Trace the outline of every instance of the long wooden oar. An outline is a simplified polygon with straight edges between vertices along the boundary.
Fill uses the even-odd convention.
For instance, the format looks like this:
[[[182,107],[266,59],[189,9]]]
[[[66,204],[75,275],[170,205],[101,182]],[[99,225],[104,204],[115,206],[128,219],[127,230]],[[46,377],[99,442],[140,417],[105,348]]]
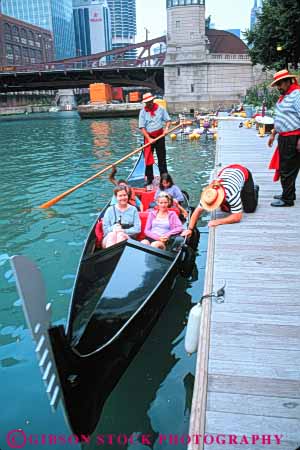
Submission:
[[[41,208],[48,208],[52,206],[58,202],[62,199],[81,187],[98,177],[102,174],[111,169],[112,167],[117,165],[129,158],[135,154],[143,150],[148,144],[142,146],[126,155],[117,161],[111,164],[94,175],[68,190],[54,198],[46,202],[39,206]],[[160,139],[164,136],[169,134],[183,125],[181,123],[170,130],[166,133],[159,136],[152,141],[155,142]]]

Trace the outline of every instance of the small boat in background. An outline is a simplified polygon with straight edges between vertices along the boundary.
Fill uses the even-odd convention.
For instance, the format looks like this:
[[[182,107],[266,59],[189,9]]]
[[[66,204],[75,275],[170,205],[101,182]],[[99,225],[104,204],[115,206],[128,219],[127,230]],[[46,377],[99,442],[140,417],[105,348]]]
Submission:
[[[61,110],[61,108],[57,106],[53,106],[49,108],[49,112],[60,112]]]
[[[26,318],[36,344],[36,351],[51,406],[55,409],[62,395],[66,413],[71,429],[77,435],[92,434],[100,418],[104,403],[143,344],[170,298],[179,274],[188,277],[193,269],[199,236],[197,231],[189,242],[184,240],[174,249],[162,250],[143,244],[137,240],[129,239],[106,249],[102,249],[97,245],[96,234],[97,225],[104,216],[108,203],[91,229],[80,261],[70,305],[66,326],[53,326],[50,321],[50,306],[47,302],[45,288],[37,267],[24,256],[12,256],[11,261]],[[142,187],[144,183],[144,159],[142,153],[127,181],[140,195],[143,203],[150,201],[150,197],[154,198],[154,191],[147,191]],[[186,195],[184,207],[189,210],[188,198]],[[185,227],[190,222],[188,218]]]

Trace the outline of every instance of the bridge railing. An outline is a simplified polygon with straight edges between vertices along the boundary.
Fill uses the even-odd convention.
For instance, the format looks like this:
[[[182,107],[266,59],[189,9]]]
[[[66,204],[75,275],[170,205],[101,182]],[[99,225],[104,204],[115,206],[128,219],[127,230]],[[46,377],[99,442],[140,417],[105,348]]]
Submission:
[[[12,67],[6,68],[0,68],[0,73],[7,72],[5,73],[14,72],[40,72],[60,70],[77,69],[98,67],[99,64],[96,65],[95,61],[91,62],[85,61],[84,62],[64,63],[43,63],[28,65],[20,65]]]
[[[62,71],[81,69],[88,69],[107,68],[114,67],[112,68],[123,67],[143,67],[160,66],[163,64],[165,57],[165,53],[161,52],[156,54],[135,59],[118,58],[110,61],[94,60],[87,60],[72,62],[55,62],[39,64],[25,65],[14,66],[0,67],[0,73],[21,72],[42,72]]]

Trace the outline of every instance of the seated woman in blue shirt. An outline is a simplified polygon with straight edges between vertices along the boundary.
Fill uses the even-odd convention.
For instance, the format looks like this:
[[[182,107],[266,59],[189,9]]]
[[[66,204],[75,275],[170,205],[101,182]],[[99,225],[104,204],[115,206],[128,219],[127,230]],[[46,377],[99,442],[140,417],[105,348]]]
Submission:
[[[103,248],[106,248],[129,238],[130,237],[135,237],[141,230],[141,224],[138,212],[136,208],[128,203],[128,193],[125,187],[118,187],[113,190],[117,200],[117,204],[109,207],[104,214],[103,222],[104,238],[102,244]]]
[[[143,204],[135,193],[134,188],[133,188],[128,184],[126,180],[122,179],[117,180],[115,177],[116,172],[117,174],[117,170],[114,165],[111,172],[109,176],[109,180],[117,187],[125,187],[128,193],[129,198],[128,200],[129,204],[130,204],[136,207],[139,211],[143,212]],[[117,204],[117,200],[115,196],[114,196],[111,201],[111,205]]]

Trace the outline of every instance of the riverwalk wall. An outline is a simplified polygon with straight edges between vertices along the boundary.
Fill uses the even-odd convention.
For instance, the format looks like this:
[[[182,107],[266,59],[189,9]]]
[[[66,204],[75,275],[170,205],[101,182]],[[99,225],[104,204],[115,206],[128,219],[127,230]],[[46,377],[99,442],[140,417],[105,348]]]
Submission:
[[[14,115],[19,114],[25,114],[38,112],[37,113],[45,112],[49,112],[50,106],[35,106],[27,105],[29,106],[9,107],[0,107],[0,116]]]
[[[193,440],[188,450],[207,450],[239,448],[261,450],[296,450],[300,444],[300,245],[299,233],[300,213],[300,197],[291,208],[275,208],[270,206],[273,195],[281,193],[280,184],[272,182],[273,174],[267,167],[273,151],[267,147],[267,137],[259,138],[255,129],[238,128],[238,123],[220,123],[219,138],[217,145],[216,167],[232,163],[241,163],[252,171],[255,182],[260,186],[259,204],[255,214],[245,214],[241,222],[210,229],[204,295],[217,290],[226,281],[224,303],[218,303],[213,299],[204,299],[203,304],[199,345],[189,435],[208,435],[206,441],[201,438],[198,444]],[[230,436],[236,436],[240,446],[230,442]],[[254,435],[260,436],[254,445],[252,440]],[[280,440],[279,446],[275,434]],[[299,180],[297,186],[300,193]]]

